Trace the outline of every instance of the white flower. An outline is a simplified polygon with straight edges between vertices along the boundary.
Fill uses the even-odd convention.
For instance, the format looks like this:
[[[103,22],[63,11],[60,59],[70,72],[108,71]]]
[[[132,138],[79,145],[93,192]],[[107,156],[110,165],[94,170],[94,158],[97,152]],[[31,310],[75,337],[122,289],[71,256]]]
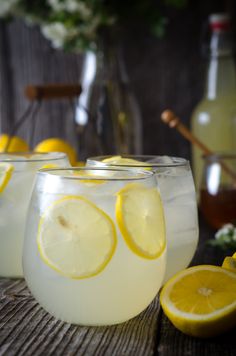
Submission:
[[[19,0],[0,0],[0,17],[3,17],[9,14],[11,10],[16,4]]]
[[[54,11],[62,11],[64,8],[64,4],[59,0],[48,0],[48,2],[51,7]]]
[[[86,4],[80,1],[79,2],[74,0],[67,0],[68,5],[67,10],[72,12],[72,11],[76,11],[74,10],[72,10],[73,6],[72,4],[76,2],[76,9],[78,11],[82,18],[86,19],[90,17],[92,14],[91,10],[87,6]],[[72,9],[70,10],[68,9],[70,8]]]
[[[92,13],[90,9],[84,2],[77,0],[65,0],[62,2],[59,0],[48,0],[49,4],[53,10],[57,12],[62,11],[67,11],[71,13],[73,13],[77,12],[81,17],[85,19],[89,18],[92,14]]]
[[[68,31],[67,29],[63,24],[59,22],[55,22],[55,23],[48,24],[46,25],[42,25],[41,30],[44,36],[52,42],[52,46],[55,48],[62,48],[68,35]]]
[[[217,231],[215,235],[215,238],[218,239],[223,235],[227,235],[233,231],[234,230],[235,230],[233,225],[231,224],[225,224],[222,228]]]

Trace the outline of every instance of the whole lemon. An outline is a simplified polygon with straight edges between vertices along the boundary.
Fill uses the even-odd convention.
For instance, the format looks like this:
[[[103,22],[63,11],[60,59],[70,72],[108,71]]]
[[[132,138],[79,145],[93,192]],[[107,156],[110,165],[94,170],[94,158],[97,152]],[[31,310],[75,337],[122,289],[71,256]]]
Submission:
[[[37,144],[37,145],[34,149],[35,152],[62,152],[66,153],[72,166],[76,165],[77,159],[77,155],[75,150],[69,143],[62,139],[58,138],[49,138],[44,140]]]
[[[0,152],[5,152],[7,147],[7,152],[26,152],[30,150],[29,145],[21,138],[17,136],[14,136],[10,137],[10,136],[6,134],[2,134],[1,136],[0,134]],[[9,143],[9,147],[8,145]]]

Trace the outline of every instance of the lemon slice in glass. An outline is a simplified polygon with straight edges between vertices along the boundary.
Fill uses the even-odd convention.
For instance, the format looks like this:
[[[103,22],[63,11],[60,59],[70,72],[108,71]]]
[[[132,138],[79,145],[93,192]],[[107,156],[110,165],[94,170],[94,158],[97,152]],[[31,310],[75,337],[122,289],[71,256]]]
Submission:
[[[114,156],[106,158],[102,160],[103,163],[107,163],[111,165],[114,164],[114,165],[135,166],[133,167],[139,166],[146,170],[151,170],[151,164],[147,162],[143,162],[132,158],[124,157],[117,155],[118,156]],[[150,168],[148,167],[146,166],[150,166]]]
[[[40,169],[52,169],[50,168],[54,169],[52,168],[58,168],[60,167],[56,164],[51,163],[43,165]]]
[[[137,183],[129,183],[117,193],[116,210],[116,216],[117,222],[123,237],[128,246],[133,252],[141,257],[149,259],[156,259],[162,254],[165,249],[166,244],[165,235],[165,227],[163,209],[161,199],[158,190],[155,188],[150,188]]]
[[[91,277],[101,272],[106,266],[111,259],[115,251],[117,240],[115,227],[113,222],[109,216],[90,201],[81,196],[67,196],[56,201],[50,206],[46,210],[40,220],[38,231],[37,242],[40,255],[43,261],[50,267],[66,277],[78,279]]]
[[[0,164],[0,193],[3,192],[6,187],[8,183],[11,178],[14,168],[12,164],[3,162],[1,163]]]
[[[79,176],[81,178],[81,177],[85,177],[86,179],[79,179],[78,182],[81,183],[85,184],[92,187],[92,186],[96,186],[102,184],[103,184],[107,181],[103,179],[105,177],[101,176],[97,175],[99,174],[92,172],[94,171],[87,172],[89,171],[78,170],[77,172],[75,169],[74,174],[75,176]]]
[[[168,281],[162,290],[160,296],[160,302],[165,313],[172,323],[182,332],[193,336],[206,338],[211,337],[226,331],[236,324],[236,274],[220,267],[205,265],[188,268],[178,273]]]

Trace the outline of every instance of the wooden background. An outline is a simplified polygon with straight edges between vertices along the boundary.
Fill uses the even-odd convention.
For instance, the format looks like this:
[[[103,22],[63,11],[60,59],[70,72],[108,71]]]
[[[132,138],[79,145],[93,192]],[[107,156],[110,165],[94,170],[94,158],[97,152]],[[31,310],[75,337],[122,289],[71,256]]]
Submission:
[[[160,121],[160,113],[166,108],[172,108],[182,119],[189,126],[192,109],[200,99],[203,93],[204,69],[206,63],[201,54],[201,45],[204,35],[204,29],[209,13],[220,11],[227,9],[234,15],[234,1],[211,1],[207,0],[193,1],[189,0],[189,5],[185,10],[168,12],[169,23],[165,37],[161,39],[154,38],[145,32],[128,33],[124,38],[125,58],[131,84],[139,103],[143,119],[143,141],[145,154],[168,154],[190,158],[190,145],[178,133],[167,128]],[[68,54],[52,49],[48,41],[43,38],[38,28],[27,27],[23,22],[18,20],[10,23],[0,22],[0,132],[8,132],[13,123],[20,117],[27,105],[27,101],[24,96],[24,87],[29,84],[62,83],[72,83],[79,82],[83,59],[83,55]],[[72,145],[77,146],[77,138],[75,132],[75,126],[71,106],[64,100],[44,103],[37,116],[36,132],[33,138],[33,146],[41,140],[51,136],[57,136],[67,139]],[[30,123],[25,123],[18,134],[29,141],[31,136]]]

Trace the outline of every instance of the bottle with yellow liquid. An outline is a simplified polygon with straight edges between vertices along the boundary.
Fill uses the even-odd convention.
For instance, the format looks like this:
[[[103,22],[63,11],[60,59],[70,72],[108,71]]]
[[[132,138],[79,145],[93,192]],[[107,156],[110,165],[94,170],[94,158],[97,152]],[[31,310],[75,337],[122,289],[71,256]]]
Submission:
[[[209,22],[211,30],[210,53],[206,83],[204,96],[193,112],[191,123],[191,128],[194,135],[195,135],[213,151],[222,152],[236,152],[236,76],[230,28],[230,17],[226,14],[212,14],[209,18]],[[193,164],[193,170],[196,187],[198,192],[201,182],[203,166],[202,152],[195,146],[193,146],[192,156]]]

